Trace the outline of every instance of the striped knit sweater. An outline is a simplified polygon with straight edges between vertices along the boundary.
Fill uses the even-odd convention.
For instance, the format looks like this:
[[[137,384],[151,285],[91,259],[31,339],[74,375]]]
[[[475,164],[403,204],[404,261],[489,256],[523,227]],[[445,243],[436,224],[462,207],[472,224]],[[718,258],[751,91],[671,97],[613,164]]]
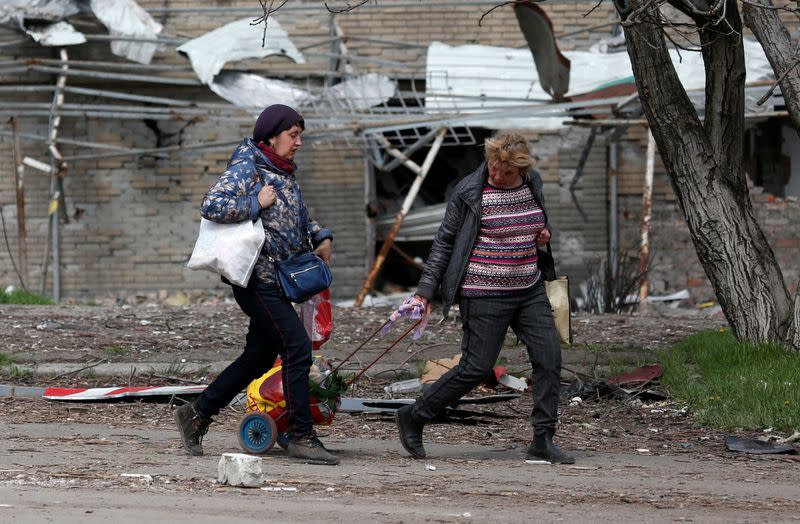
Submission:
[[[540,279],[540,272],[537,266],[537,250],[535,239],[545,224],[545,217],[527,185],[512,189],[502,189],[491,186],[487,182],[482,191],[480,229],[470,255],[466,273],[461,289],[461,296],[472,297],[502,296],[512,294],[531,287]]]

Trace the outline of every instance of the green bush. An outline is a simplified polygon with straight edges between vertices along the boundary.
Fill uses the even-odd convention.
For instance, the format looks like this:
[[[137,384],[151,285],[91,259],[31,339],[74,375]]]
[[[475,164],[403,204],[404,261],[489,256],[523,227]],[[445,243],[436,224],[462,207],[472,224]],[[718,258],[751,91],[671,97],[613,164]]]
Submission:
[[[677,399],[687,403],[703,424],[722,429],[762,429],[770,427],[786,432],[800,428],[800,354],[790,351],[779,345],[766,343],[757,346],[737,341],[729,331],[701,333],[690,337],[683,342],[659,353],[664,369],[663,382]]]

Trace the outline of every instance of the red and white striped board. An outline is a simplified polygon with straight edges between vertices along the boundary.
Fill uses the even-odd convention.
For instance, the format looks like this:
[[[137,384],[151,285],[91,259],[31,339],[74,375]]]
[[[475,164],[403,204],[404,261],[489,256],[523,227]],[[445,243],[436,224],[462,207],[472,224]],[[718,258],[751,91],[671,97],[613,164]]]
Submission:
[[[46,389],[41,397],[45,399],[65,401],[80,401],[114,399],[128,397],[139,397],[185,395],[198,395],[205,389],[208,385],[193,385],[189,386],[151,386],[129,387],[83,388],[71,388],[51,387]]]

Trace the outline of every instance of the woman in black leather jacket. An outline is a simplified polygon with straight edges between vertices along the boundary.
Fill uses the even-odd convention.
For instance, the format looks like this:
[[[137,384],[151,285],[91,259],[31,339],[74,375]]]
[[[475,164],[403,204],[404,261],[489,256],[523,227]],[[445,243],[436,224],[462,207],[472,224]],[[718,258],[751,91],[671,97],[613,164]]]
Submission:
[[[547,244],[551,235],[544,206],[541,177],[532,167],[534,162],[525,138],[517,133],[501,131],[485,142],[486,161],[457,185],[424,267],[414,300],[426,310],[437,288],[441,287],[445,316],[456,299],[464,327],[460,362],[424,391],[414,404],[399,409],[396,416],[401,443],[413,458],[424,458],[426,454],[422,440],[424,425],[491,375],[509,326],[525,344],[533,369],[533,440],[528,448],[526,458],[561,463],[574,463],[574,458],[561,451],[553,441],[557,423],[561,360],[560,344],[544,285],[539,248]]]

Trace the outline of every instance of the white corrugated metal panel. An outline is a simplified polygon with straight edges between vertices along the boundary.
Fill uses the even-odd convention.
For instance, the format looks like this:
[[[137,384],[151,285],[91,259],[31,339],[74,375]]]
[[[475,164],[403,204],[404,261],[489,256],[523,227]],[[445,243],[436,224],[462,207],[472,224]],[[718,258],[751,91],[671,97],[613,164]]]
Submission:
[[[451,46],[436,41],[428,49],[426,76],[426,108],[429,113],[457,113],[472,114],[518,107],[521,116],[509,118],[478,120],[471,118],[469,124],[492,128],[506,128],[555,129],[560,127],[566,113],[562,111],[551,115],[546,115],[546,106],[552,103],[548,94],[541,87],[532,57],[529,50],[474,45]],[[586,51],[572,51],[563,53],[571,62],[570,87],[567,96],[591,91],[605,84],[632,79],[632,70],[627,52],[605,53]],[[703,89],[705,81],[702,54],[670,50],[672,59],[679,77],[687,90]],[[748,81],[771,78],[772,70],[759,44],[755,40],[745,39],[744,44]]]
[[[260,45],[264,27],[253,25],[250,18],[234,21],[178,46],[177,50],[188,55],[195,73],[202,82],[210,84],[216,75],[227,62],[251,58],[262,58],[272,55],[283,55],[298,63],[304,63],[305,59],[275,17],[269,17],[264,48]]]
[[[290,83],[279,80],[265,78],[260,76],[246,73],[224,71],[214,77],[214,81],[208,87],[219,96],[240,107],[252,108],[255,113],[260,113],[263,108],[276,103],[286,104],[295,107],[312,98],[312,94]]]
[[[31,26],[25,32],[34,39],[33,40],[45,46],[64,46],[81,44],[86,42],[86,37],[80,32],[76,31],[74,27],[70,24],[64,21],[51,24]]]
[[[155,39],[164,27],[157,22],[142,8],[133,0],[90,0],[90,6],[96,17],[108,28],[111,35]],[[111,51],[116,55],[144,64],[149,64],[158,47],[156,43],[116,40],[111,43]]]
[[[4,24],[12,20],[16,21],[20,26],[24,26],[24,19],[30,19],[50,21],[58,21],[77,13],[81,10],[75,0],[3,0],[0,4],[0,23]]]
[[[396,241],[420,241],[431,240],[435,235],[444,217],[446,209],[447,203],[442,203],[414,209],[407,214],[396,237]],[[379,238],[383,239],[393,225],[396,217],[393,215],[380,218],[376,221],[376,231]]]
[[[384,103],[394,96],[396,91],[396,86],[387,76],[374,73],[369,73],[354,78],[350,78],[329,88],[329,93],[333,98],[352,110],[363,110]]]

